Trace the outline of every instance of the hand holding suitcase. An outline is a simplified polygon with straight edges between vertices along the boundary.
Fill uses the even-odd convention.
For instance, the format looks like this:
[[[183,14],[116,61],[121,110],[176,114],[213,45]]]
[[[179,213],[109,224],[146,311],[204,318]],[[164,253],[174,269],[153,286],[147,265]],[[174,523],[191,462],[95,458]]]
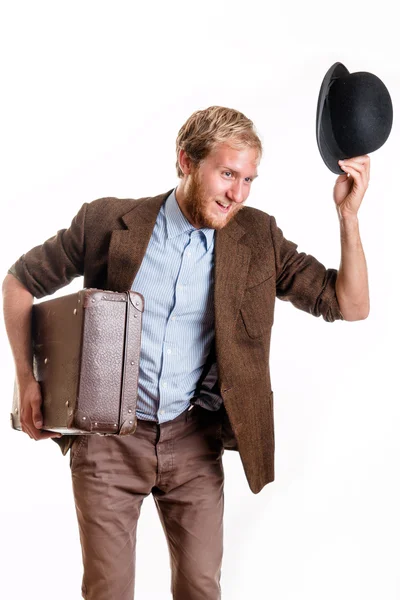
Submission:
[[[134,433],[137,421],[136,414],[142,319],[144,299],[141,294],[131,291],[121,293],[90,288],[68,295],[34,304],[32,308],[32,340],[34,376],[40,385],[43,399],[43,424],[42,429],[67,434],[90,434],[125,435]],[[12,428],[20,430],[18,387],[15,383],[11,420]]]

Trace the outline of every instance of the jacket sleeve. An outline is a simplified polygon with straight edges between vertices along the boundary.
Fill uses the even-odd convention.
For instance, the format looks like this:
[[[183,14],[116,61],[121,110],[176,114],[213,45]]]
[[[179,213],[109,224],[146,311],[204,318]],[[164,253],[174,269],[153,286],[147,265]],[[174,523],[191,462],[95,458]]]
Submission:
[[[276,276],[276,295],[279,299],[290,302],[296,307],[317,317],[322,316],[325,321],[330,322],[337,320],[345,320],[340,310],[335,288],[338,270],[334,269],[326,269],[316,258],[303,252],[299,253],[296,244],[286,239],[277,224],[275,218],[271,215],[270,220],[271,233],[275,254]]]
[[[24,254],[7,270],[18,279],[34,297],[38,299],[51,294],[69,283],[75,277],[83,275],[84,269],[85,243],[85,222],[88,204],[85,203],[73,219],[69,228],[59,230],[56,235],[50,238],[42,244],[33,248]]]

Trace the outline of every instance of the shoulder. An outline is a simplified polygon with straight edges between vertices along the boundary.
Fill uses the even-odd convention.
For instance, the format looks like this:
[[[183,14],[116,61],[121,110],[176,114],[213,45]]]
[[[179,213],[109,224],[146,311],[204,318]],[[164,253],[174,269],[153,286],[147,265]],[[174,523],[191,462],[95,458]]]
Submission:
[[[134,207],[147,199],[148,198],[141,198],[137,199],[125,198],[123,199],[115,197],[102,197],[87,203],[90,213],[97,216],[103,215],[110,215],[114,217],[122,216]]]
[[[126,198],[123,199],[115,197],[103,197],[91,201],[87,203],[86,223],[87,226],[96,228],[112,228],[122,224],[121,218],[143,202],[149,199],[147,198],[140,198],[136,199]]]
[[[274,217],[266,212],[253,207],[245,206],[238,213],[235,218],[238,224],[245,229],[245,231],[253,237],[264,237],[270,235],[271,221],[274,221]]]
[[[271,218],[271,215],[264,211],[253,207],[248,206],[244,206],[239,212],[236,218],[240,225],[245,226],[249,226],[253,225],[256,227],[265,227],[265,225],[268,225]]]

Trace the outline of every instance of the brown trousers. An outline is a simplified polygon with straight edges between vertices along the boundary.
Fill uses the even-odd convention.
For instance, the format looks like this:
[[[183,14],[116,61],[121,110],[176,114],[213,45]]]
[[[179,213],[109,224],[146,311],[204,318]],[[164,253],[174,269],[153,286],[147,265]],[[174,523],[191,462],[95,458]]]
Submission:
[[[174,600],[217,600],[221,598],[220,581],[223,546],[224,473],[222,464],[221,411],[213,412],[194,405],[173,420],[162,424],[151,421],[139,420],[135,434],[127,436],[103,436],[91,435],[79,436],[72,446],[70,462],[84,568],[81,596],[87,600],[132,600],[134,596],[136,530],[143,498],[152,493],[167,540],[170,554],[172,595]]]

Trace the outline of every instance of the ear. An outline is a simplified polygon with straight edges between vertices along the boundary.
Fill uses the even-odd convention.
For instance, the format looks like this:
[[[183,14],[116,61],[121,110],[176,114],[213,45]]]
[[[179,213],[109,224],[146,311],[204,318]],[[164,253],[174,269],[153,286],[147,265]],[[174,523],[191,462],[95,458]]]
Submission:
[[[192,172],[193,168],[193,164],[191,160],[185,151],[185,150],[181,149],[179,152],[178,157],[180,167],[184,175],[188,175]]]

